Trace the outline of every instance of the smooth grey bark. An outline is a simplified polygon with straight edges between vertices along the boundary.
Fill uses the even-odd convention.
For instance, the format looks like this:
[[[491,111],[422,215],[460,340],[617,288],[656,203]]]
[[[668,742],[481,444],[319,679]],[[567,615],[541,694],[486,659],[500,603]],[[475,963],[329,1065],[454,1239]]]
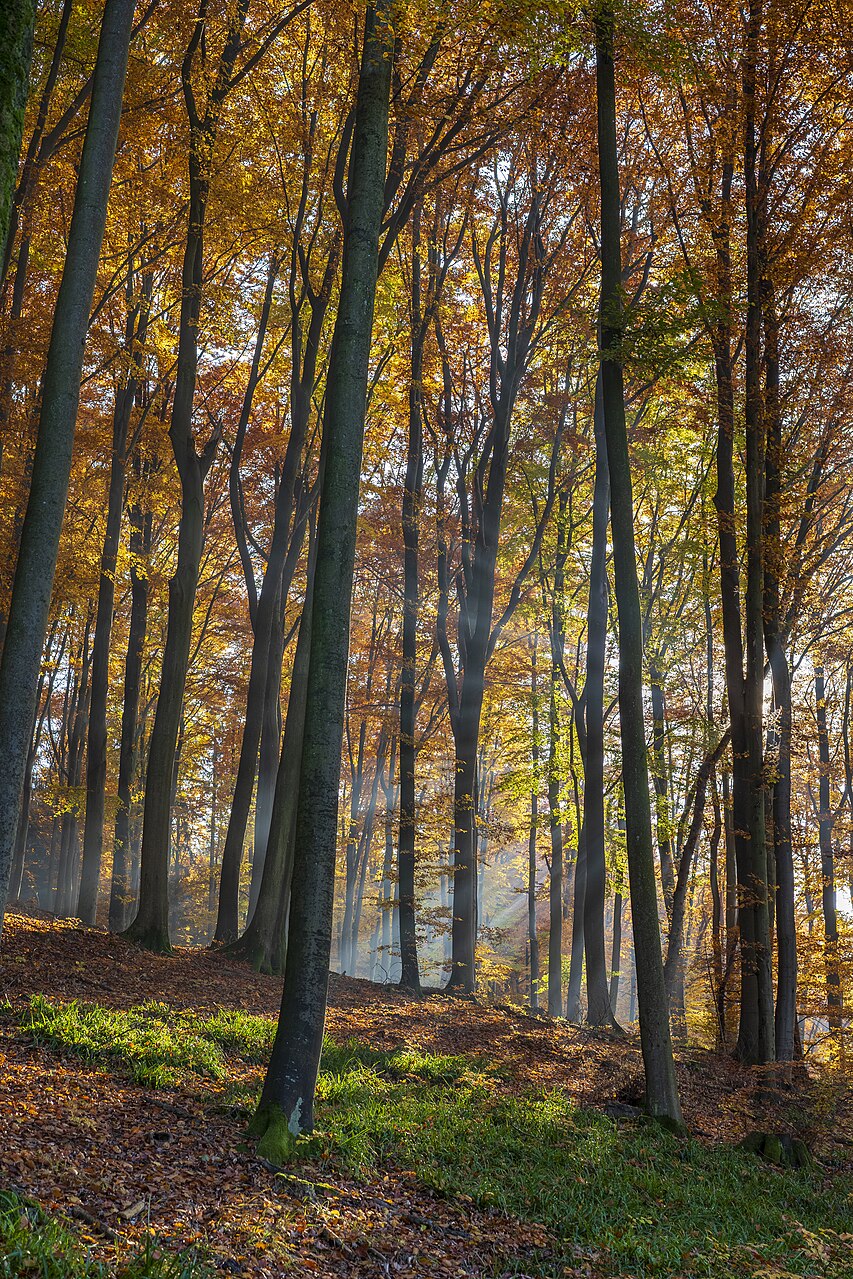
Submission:
[[[757,59],[763,16],[763,0],[750,0],[743,63],[744,143],[744,178],[746,213],[747,306],[744,357],[745,488],[746,492],[746,586],[744,602],[745,655],[746,661],[743,689],[744,808],[745,824],[740,826],[735,812],[735,827],[748,835],[739,841],[738,880],[741,960],[741,996],[737,1054],[746,1064],[761,1065],[773,1060],[775,1053],[774,1001],[770,931],[765,802],[763,702],[764,698],[764,509],[765,453],[761,383],[761,261],[763,249],[763,194],[759,191],[757,169],[759,145],[756,112]],[[739,745],[733,733],[733,749],[737,757]]]
[[[282,972],[286,950],[286,933],[295,850],[296,820],[307,697],[307,687],[311,640],[315,540],[309,555],[307,587],[294,658],[284,730],[264,862],[255,910],[242,938],[229,949],[247,960],[253,967],[262,972]]]
[[[706,753],[698,770],[692,797],[693,809],[691,823],[681,851],[674,887],[670,929],[664,969],[664,975],[671,1011],[683,1013],[683,962],[684,934],[688,892],[693,864],[703,827],[705,801],[709,782],[720,759],[730,743],[730,733],[728,729],[714,748]]]
[[[600,308],[602,393],[610,480],[615,589],[619,630],[619,697],[628,866],[636,956],[641,1043],[646,1079],[646,1106],[652,1115],[679,1129],[683,1127],[673,1057],[662,958],[653,850],[643,700],[642,627],[634,537],[632,480],[628,448],[621,356],[622,318],[621,207],[617,144],[613,13],[606,1],[597,11],[595,24],[598,152],[601,199],[601,248],[602,270]]]
[[[131,839],[132,790],[138,764],[138,716],[144,646],[146,637],[149,594],[147,563],[152,541],[152,514],[143,511],[138,501],[129,510],[131,567],[131,609],[125,662],[117,795],[118,802],[115,819],[112,875],[109,912],[109,931],[120,932],[125,928],[129,919],[133,897]],[[138,457],[134,464],[138,478],[143,472]]]
[[[530,815],[528,845],[527,910],[530,989],[530,1007],[535,1012],[538,1007],[539,950],[536,901],[537,871],[538,799],[540,756],[536,637],[534,637],[531,659],[531,698],[532,718]]]
[[[77,883],[79,844],[79,790],[81,786],[90,689],[91,651],[90,647],[91,611],[87,618],[80,651],[80,673],[68,722],[68,745],[66,759],[66,781],[69,798],[62,815],[60,857],[54,913],[65,918],[76,914]]]
[[[828,1021],[831,1031],[841,1030],[842,995],[838,953],[838,932],[833,833],[835,817],[831,807],[830,786],[831,761],[826,704],[826,685],[824,667],[818,664],[815,668],[814,686],[819,760],[819,805],[818,810],[822,892],[821,900],[824,928],[824,963],[826,978]]]
[[[795,894],[791,823],[791,740],[793,720],[791,678],[782,608],[780,576],[784,569],[781,517],[783,448],[779,376],[778,328],[774,289],[769,278],[762,283],[762,306],[765,341],[765,411],[766,433],[765,470],[765,532],[763,629],[765,647],[772,674],[773,696],[777,719],[775,727],[776,761],[770,794],[775,877],[768,876],[768,885],[775,881],[777,968],[775,1019],[775,1058],[783,1064],[794,1060],[798,963],[796,939]],[[783,1081],[788,1073],[783,1065]]]
[[[36,8],[35,0],[5,0],[0,9],[0,248],[5,246],[10,224],[17,178],[29,84]],[[5,260],[0,273],[0,288],[5,274]]]
[[[38,432],[27,511],[24,519],[0,671],[0,927],[6,900],[43,646],[69,480],[86,335],[106,217],[127,66],[134,0],[106,0],[95,68],[90,110],[81,157],[65,263],[56,303],[43,383]]]
[[[284,986],[279,1022],[253,1131],[260,1139],[258,1153],[280,1164],[299,1133],[313,1128],[313,1102],[324,1031],[332,926],[339,793],[357,515],[387,153],[393,40],[393,0],[378,0],[366,13],[350,166],[341,288],[329,366],[324,422],[324,462],[319,511],[305,720],[296,823],[294,882],[298,887],[291,900]]]
[[[416,739],[417,627],[419,607],[419,544],[424,468],[423,441],[423,356],[426,328],[422,298],[420,236],[420,209],[415,209],[412,230],[411,342],[407,459],[402,499],[402,528],[404,548],[404,587],[399,728],[399,817],[398,872],[401,955],[401,986],[416,992],[420,990],[416,929],[415,867],[416,863],[416,781],[417,747]]]
[[[594,419],[596,467],[593,500],[593,530],[587,622],[586,675],[583,700],[586,726],[584,761],[585,886],[583,924],[587,995],[587,1023],[594,1026],[615,1026],[608,985],[605,951],[604,913],[606,886],[604,787],[604,683],[608,612],[607,544],[610,484],[604,416],[603,376],[600,372],[596,384]]]
[[[193,614],[205,534],[204,509],[205,482],[220,439],[217,428],[199,453],[193,431],[193,406],[197,379],[199,331],[204,283],[204,234],[211,173],[210,166],[224,101],[231,87],[234,64],[239,53],[249,0],[239,0],[230,16],[226,41],[213,69],[206,65],[207,4],[201,1],[181,71],[184,100],[190,127],[189,194],[183,264],[176,381],[169,433],[181,487],[181,508],[176,571],[169,584],[167,627],[160,684],[146,772],[138,911],[127,931],[128,938],[155,952],[169,952],[169,874],[171,813],[178,739],[191,645]],[[204,87],[205,101],[200,107],[196,79],[213,81]]]
[[[549,884],[548,1003],[549,1016],[563,1016],[563,929],[565,910],[565,884],[563,834],[561,805],[562,791],[560,772],[561,729],[558,690],[562,681],[565,646],[565,621],[564,610],[565,564],[567,556],[566,535],[566,514],[568,495],[564,489],[558,501],[557,538],[549,635],[551,663],[549,686],[549,734],[548,779],[549,823],[551,854]]]
[[[133,298],[134,276],[130,270],[127,291],[128,315],[125,338],[125,352],[129,361],[129,369],[124,384],[117,393],[113,416],[112,451],[107,500],[107,518],[101,557],[98,597],[92,658],[91,700],[87,742],[86,799],[81,878],[78,912],[81,920],[88,925],[95,924],[103,847],[107,758],[107,707],[110,650],[115,592],[115,575],[123,516],[127,442],[132,412],[141,380],[141,351],[146,340],[148,311],[153,281],[150,273],[145,279],[139,300]]]
[[[609,989],[612,1017],[617,1020],[617,1010],[621,972],[622,926],[623,901],[622,886],[622,878],[620,873],[617,887],[614,893],[610,985]]]
[[[653,654],[649,657],[649,678],[652,714],[652,779],[654,787],[656,829],[662,888],[667,917],[671,918],[675,879],[672,850],[672,816],[669,789],[669,773],[666,756],[666,704],[663,686],[663,674]]]

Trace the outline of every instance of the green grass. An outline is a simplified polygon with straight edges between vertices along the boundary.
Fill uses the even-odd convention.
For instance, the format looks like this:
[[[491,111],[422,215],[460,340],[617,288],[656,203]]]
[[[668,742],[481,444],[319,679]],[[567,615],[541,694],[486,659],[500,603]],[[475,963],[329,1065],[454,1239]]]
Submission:
[[[562,1243],[566,1266],[587,1261],[594,1271],[652,1279],[752,1279],[791,1276],[850,1279],[853,1274],[853,1210],[853,1178],[819,1171],[782,1172],[737,1149],[680,1141],[653,1124],[618,1126],[599,1113],[579,1109],[560,1091],[511,1094],[501,1085],[501,1067],[485,1060],[427,1053],[406,1047],[387,1053],[352,1042],[341,1045],[326,1041],[318,1090],[317,1119],[321,1130],[305,1143],[305,1156],[369,1179],[377,1168],[390,1166],[414,1172],[422,1183],[450,1197],[466,1196],[478,1206],[546,1225]],[[230,1011],[209,1019],[151,1004],[122,1013],[76,1004],[60,1007],[35,998],[20,1022],[38,1041],[126,1071],[148,1085],[225,1078],[228,1058],[262,1066],[275,1033],[273,1020]],[[258,1068],[251,1083],[235,1081],[227,1099],[251,1113],[262,1074]]]
[[[193,1252],[170,1252],[150,1238],[130,1258],[110,1264],[93,1258],[91,1252],[68,1226],[46,1213],[37,1205],[9,1191],[0,1191],[0,1279],[136,1279],[205,1279],[213,1273]]]
[[[579,1109],[561,1092],[507,1096],[495,1091],[486,1078],[462,1077],[451,1086],[408,1087],[376,1069],[356,1066],[345,1072],[320,1076],[318,1120],[327,1129],[330,1152],[337,1151],[351,1167],[369,1168],[388,1162],[416,1171],[420,1180],[443,1194],[470,1196],[478,1205],[548,1225],[567,1246],[567,1254],[587,1257],[593,1265],[627,1275],[711,1279],[784,1273],[849,1279],[853,1272],[853,1239],[844,1240],[827,1227],[848,1230],[853,1214],[853,1181],[837,1177],[827,1184],[815,1173],[783,1173],[730,1148],[708,1149],[695,1142],[681,1142],[652,1124],[621,1129],[602,1115]]]

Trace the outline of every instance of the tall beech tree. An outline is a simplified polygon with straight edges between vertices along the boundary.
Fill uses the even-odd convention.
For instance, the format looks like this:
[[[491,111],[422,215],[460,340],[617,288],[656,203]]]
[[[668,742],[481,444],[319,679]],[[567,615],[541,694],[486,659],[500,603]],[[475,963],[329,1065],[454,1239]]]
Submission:
[[[616,88],[614,58],[614,13],[606,2],[595,12],[596,76],[601,222],[600,364],[603,413],[610,480],[610,500],[616,598],[619,630],[619,699],[628,863],[636,959],[641,1041],[646,1079],[646,1104],[651,1114],[681,1129],[682,1121],[672,1051],[658,918],[644,717],[642,630],[633,523],[633,491],[625,415],[621,343],[623,334],[622,299],[621,209],[616,122]]]
[[[0,925],[5,908],[20,805],[25,764],[35,720],[39,670],[69,482],[85,342],[107,212],[129,51],[134,0],[106,0],[100,33],[89,114],[81,157],[64,269],[54,311],[51,341],[44,373],[38,434],[0,670]]]
[[[183,262],[177,371],[169,434],[181,487],[181,509],[176,570],[169,587],[169,614],[160,686],[146,770],[140,891],[137,913],[126,935],[153,951],[170,950],[168,884],[171,809],[181,713],[191,647],[193,616],[204,538],[205,481],[219,443],[220,429],[216,427],[200,450],[196,444],[193,415],[199,356],[199,330],[204,287],[204,232],[211,177],[211,165],[225,99],[233,86],[234,67],[241,49],[249,0],[239,0],[230,14],[219,56],[210,60],[207,0],[201,0],[180,73],[189,127],[189,197]]]
[[[318,523],[305,720],[297,806],[294,877],[298,890],[291,900],[284,987],[279,1022],[259,1106],[252,1126],[260,1155],[281,1164],[298,1135],[313,1128],[313,1104],[324,1029],[331,939],[338,804],[358,501],[388,142],[393,41],[393,0],[380,0],[365,13],[363,46],[350,157],[341,284],[329,369],[323,436],[324,455]]]

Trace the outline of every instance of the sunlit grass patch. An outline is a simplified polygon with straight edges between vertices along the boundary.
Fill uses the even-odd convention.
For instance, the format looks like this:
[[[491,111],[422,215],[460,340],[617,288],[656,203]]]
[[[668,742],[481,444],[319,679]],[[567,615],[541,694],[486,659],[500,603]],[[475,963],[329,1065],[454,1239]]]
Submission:
[[[222,1047],[213,1035],[205,1033],[204,1022],[193,1014],[172,1011],[166,1004],[150,1002],[124,1011],[77,1003],[55,1004],[41,996],[32,996],[29,1008],[21,1014],[19,1024],[38,1043],[71,1053],[93,1063],[106,1066],[120,1064],[136,1082],[155,1088],[174,1086],[189,1073],[220,1081],[226,1076],[226,1062]]]
[[[371,1168],[390,1164],[415,1172],[421,1182],[450,1197],[469,1196],[478,1206],[547,1225],[563,1243],[567,1257],[581,1258],[606,1273],[688,1279],[797,1275],[847,1279],[853,1274],[853,1238],[842,1235],[853,1211],[853,1181],[839,1177],[829,1182],[816,1173],[781,1173],[732,1148],[709,1149],[694,1142],[680,1142],[653,1124],[621,1128],[602,1115],[577,1108],[565,1094],[556,1091],[509,1097],[490,1088],[488,1078],[469,1074],[448,1083],[431,1084],[397,1080],[374,1065],[320,1076],[317,1120],[325,1134],[308,1143],[308,1154],[322,1153],[368,1175]]]
[[[149,1237],[129,1258],[108,1262],[94,1258],[91,1249],[74,1231],[30,1201],[8,1191],[0,1191],[0,1279],[142,1279],[207,1279],[212,1273],[208,1265],[192,1251],[171,1252],[155,1239]]]

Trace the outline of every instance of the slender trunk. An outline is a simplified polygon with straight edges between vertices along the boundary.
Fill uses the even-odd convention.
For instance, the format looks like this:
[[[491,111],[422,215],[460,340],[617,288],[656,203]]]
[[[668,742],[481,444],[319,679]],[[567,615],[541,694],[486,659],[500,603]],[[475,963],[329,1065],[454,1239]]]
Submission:
[[[131,873],[131,825],[132,791],[138,765],[138,713],[142,674],[142,666],[147,626],[149,587],[147,560],[151,550],[152,530],[152,516],[136,504],[130,509],[131,595],[131,609],[125,665],[118,780],[118,805],[116,813],[113,853],[113,866],[109,914],[109,927],[112,932],[121,932],[128,922],[134,894],[133,877]],[[135,464],[138,474],[141,470],[138,458]]]
[[[672,919],[664,969],[665,981],[671,1009],[674,1013],[681,1010],[683,1003],[683,954],[688,892],[691,881],[691,874],[703,827],[705,803],[709,781],[720,758],[729,745],[730,735],[727,730],[716,747],[706,753],[698,770],[693,798],[693,810],[691,824],[680,855],[673,899]]]
[[[668,919],[671,919],[675,880],[672,850],[672,818],[666,750],[666,706],[663,687],[663,674],[653,654],[649,657],[649,677],[651,697],[652,721],[652,777],[655,795],[655,811],[657,840],[664,902]]]
[[[603,377],[599,375],[596,386],[594,415],[596,469],[593,502],[593,534],[587,624],[587,664],[584,698],[586,732],[584,802],[584,822],[586,853],[586,877],[583,924],[587,991],[587,1023],[594,1026],[611,1026],[614,1022],[608,987],[605,952],[604,917],[606,878],[604,795],[604,677],[608,614],[607,537],[610,486],[604,416]]]
[[[750,1064],[765,1064],[774,1058],[775,1044],[765,824],[763,703],[764,693],[764,438],[761,387],[761,213],[756,168],[756,65],[762,17],[762,0],[750,0],[743,74],[744,117],[744,166],[747,232],[747,309],[745,351],[746,517],[745,672],[743,701],[746,823],[740,827],[735,813],[736,829],[745,830],[739,866],[739,909],[741,952],[741,1011],[737,1050],[739,1058]]]
[[[582,822],[578,837],[578,849],[575,873],[571,951],[566,1010],[566,1016],[569,1021],[578,1024],[582,1018],[581,996],[584,954],[584,917],[586,885],[586,843],[585,828]]]
[[[294,658],[281,752],[276,780],[267,845],[256,907],[243,936],[231,950],[247,959],[253,967],[262,972],[281,972],[286,951],[286,933],[295,850],[296,816],[306,709],[308,671],[311,642],[314,558],[313,551],[309,556],[307,589]]]
[[[527,903],[530,982],[530,1005],[533,1012],[538,1009],[539,945],[537,931],[536,891],[537,887],[537,856],[539,761],[539,719],[537,677],[537,658],[536,637],[534,636],[531,671],[531,696],[532,718],[530,815],[528,847]],[[562,914],[560,909],[560,925],[562,922]]]
[[[460,989],[467,993],[473,993],[476,977],[475,959],[476,937],[476,814],[475,810],[477,749],[482,708],[484,675],[479,659],[469,652],[457,718],[455,739],[453,898],[451,945],[451,972],[447,989]]]
[[[389,784],[385,791],[385,815],[384,824],[385,842],[382,874],[379,897],[379,925],[377,963],[377,973],[381,972],[383,983],[387,983],[390,976],[390,967],[393,896],[391,878],[393,864],[395,801],[395,789],[390,783],[391,774],[389,774]],[[440,877],[444,884],[444,875]]]
[[[780,580],[784,568],[781,529],[781,473],[783,454],[779,389],[778,325],[772,281],[765,279],[763,286],[763,315],[765,338],[765,417],[768,431],[765,461],[765,493],[764,640],[772,675],[775,710],[776,764],[770,797],[771,804],[774,875],[767,880],[776,884],[777,987],[775,1017],[775,1055],[778,1062],[793,1062],[796,1015],[797,964],[794,872],[791,833],[791,754],[792,708],[791,674],[784,640]]]
[[[79,912],[82,922],[91,925],[95,924],[103,845],[107,757],[107,702],[109,683],[109,660],[115,593],[115,576],[123,515],[127,440],[132,410],[140,383],[138,359],[146,339],[148,306],[153,280],[150,274],[145,280],[142,303],[133,309],[133,275],[130,271],[127,285],[128,319],[125,347],[131,368],[114,406],[111,465],[108,491],[106,526],[101,556],[97,610],[93,648],[91,704],[87,747],[86,800]]]
[[[711,925],[712,929],[712,955],[711,960],[712,982],[712,995],[715,1012],[717,1016],[717,1046],[722,1047],[724,1040],[724,1026],[719,1016],[720,1010],[720,994],[723,988],[722,898],[720,887],[719,858],[719,850],[722,836],[723,821],[716,772],[711,779],[711,789],[714,818],[714,825],[710,837],[709,860],[709,876],[712,905]]]
[[[662,958],[652,836],[643,703],[642,628],[634,540],[632,483],[626,429],[621,355],[622,327],[621,208],[616,130],[616,102],[613,51],[613,15],[605,3],[596,20],[596,67],[599,165],[601,192],[601,383],[611,491],[611,521],[620,654],[619,693],[627,849],[632,915],[636,950],[641,1043],[646,1077],[646,1103],[650,1113],[681,1129],[682,1121],[673,1059]]]
[[[825,676],[823,667],[818,665],[815,669],[815,698],[820,772],[819,777],[819,839],[822,886],[821,900],[824,928],[824,962],[826,977],[828,1020],[830,1029],[837,1032],[841,1027],[842,996],[838,955],[838,934],[833,837],[834,818],[831,807],[830,786],[831,761],[827,720]]]
[[[411,343],[407,464],[402,497],[402,526],[404,549],[404,586],[399,746],[400,798],[398,869],[401,949],[401,986],[414,991],[420,990],[416,935],[415,891],[416,840],[416,725],[417,627],[419,607],[419,532],[423,487],[423,423],[422,388],[425,330],[421,297],[420,210],[416,210],[413,221],[412,242]]]
[[[620,874],[614,897],[611,958],[610,997],[612,1016],[616,1021],[621,970],[622,926],[623,897],[622,892],[622,879]]]
[[[47,684],[47,696],[43,708],[36,718],[29,746],[24,776],[21,809],[18,824],[9,891],[9,901],[13,902],[21,899],[29,831],[30,808],[32,793],[32,777],[45,720],[50,708],[55,674],[54,666],[48,679],[44,666],[39,677],[36,702],[37,708],[42,705],[45,681]],[[46,644],[46,655],[50,655],[56,626],[54,622]]]
[[[284,617],[281,610],[271,638],[267,674],[267,684],[264,702],[264,717],[260,743],[253,839],[253,851],[248,918],[250,920],[256,907],[262,879],[268,844],[282,739],[281,687],[284,650]]]
[[[324,423],[325,460],[320,499],[306,708],[296,825],[294,880],[300,888],[291,901],[287,955],[281,1011],[270,1063],[253,1129],[260,1139],[258,1153],[281,1164],[298,1134],[313,1128],[313,1103],[324,1029],[332,927],[340,777],[357,513],[387,151],[391,74],[391,0],[379,0],[366,13],[363,55],[355,115],[340,296],[329,366]]]
[[[228,33],[201,116],[194,84],[196,58],[203,55],[207,19],[206,0],[202,0],[182,68],[182,82],[190,129],[188,218],[182,271],[182,291],[176,381],[169,433],[181,486],[181,508],[176,572],[169,585],[167,628],[160,689],[150,743],[145,792],[138,913],[126,933],[131,939],[153,951],[169,952],[169,867],[171,800],[178,738],[191,645],[193,615],[204,542],[204,483],[219,441],[216,430],[201,453],[197,451],[193,428],[193,410],[199,355],[199,334],[204,286],[204,235],[210,179],[210,162],[217,135],[222,105],[231,83],[231,74],[239,51],[249,0],[239,0],[230,16]]]
[[[553,595],[549,633],[551,656],[551,666],[549,686],[549,741],[548,774],[549,828],[551,850],[549,886],[548,1005],[549,1016],[563,1016],[563,927],[565,912],[564,856],[561,799],[560,755],[561,733],[558,692],[561,683],[565,644],[564,599],[566,547],[565,519],[567,496],[564,492],[560,498],[558,509],[557,542],[554,570]]]
[[[57,298],[43,383],[39,426],[28,504],[23,526],[0,670],[0,926],[6,900],[28,747],[34,719],[36,693],[61,530],[68,489],[86,335],[106,217],[128,56],[134,0],[106,0],[95,68],[91,104],[81,158],[65,263]]]
[[[86,622],[81,651],[81,666],[68,742],[67,769],[68,799],[62,821],[62,848],[57,896],[56,913],[64,917],[72,917],[76,912],[77,882],[77,865],[79,849],[78,824],[80,805],[79,795],[82,779],[83,761],[89,705],[91,657],[90,647],[91,615]]]

